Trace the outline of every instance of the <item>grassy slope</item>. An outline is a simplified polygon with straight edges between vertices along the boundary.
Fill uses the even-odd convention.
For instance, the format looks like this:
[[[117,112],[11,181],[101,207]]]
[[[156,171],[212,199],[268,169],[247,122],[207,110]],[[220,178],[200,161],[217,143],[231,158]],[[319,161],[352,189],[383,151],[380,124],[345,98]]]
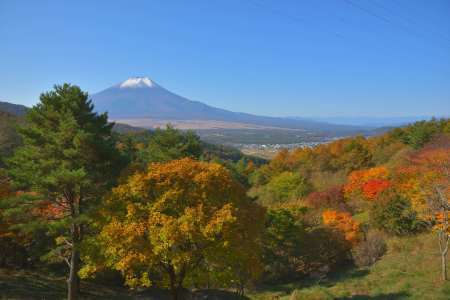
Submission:
[[[0,299],[28,300],[29,299],[44,299],[48,300],[53,299],[64,299],[66,295],[66,286],[64,278],[60,277],[50,276],[36,272],[10,270],[0,269]],[[82,295],[83,299],[134,299],[129,297],[125,289],[115,289],[99,285],[82,283],[83,294]]]
[[[450,281],[443,283],[439,280],[440,264],[437,240],[434,235],[425,234],[416,237],[394,238],[388,242],[388,253],[372,267],[359,269],[339,274],[325,282],[309,284],[307,283],[280,285],[256,292],[251,295],[251,299],[278,299],[282,300],[315,299],[434,299],[450,299]]]
[[[37,272],[0,269],[0,300],[57,300],[66,298],[66,283],[64,277],[50,276]],[[143,300],[171,300],[169,291],[165,289],[152,288],[143,290],[137,290],[133,291],[119,286],[115,287],[102,285],[83,281],[81,287],[82,292],[81,299],[97,300],[117,300],[121,299],[128,300],[132,300],[136,299]],[[249,298],[239,299],[231,292],[220,290],[198,290],[193,292],[184,298],[193,300],[197,299],[232,300],[244,300]]]

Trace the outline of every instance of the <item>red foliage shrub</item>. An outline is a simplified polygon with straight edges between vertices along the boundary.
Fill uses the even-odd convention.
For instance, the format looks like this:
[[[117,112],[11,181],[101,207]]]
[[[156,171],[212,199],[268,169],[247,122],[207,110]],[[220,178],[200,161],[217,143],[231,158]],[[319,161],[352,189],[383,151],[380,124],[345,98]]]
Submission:
[[[389,180],[383,179],[371,179],[362,185],[362,191],[364,196],[369,200],[375,200],[380,193],[384,191],[391,186],[391,184]]]

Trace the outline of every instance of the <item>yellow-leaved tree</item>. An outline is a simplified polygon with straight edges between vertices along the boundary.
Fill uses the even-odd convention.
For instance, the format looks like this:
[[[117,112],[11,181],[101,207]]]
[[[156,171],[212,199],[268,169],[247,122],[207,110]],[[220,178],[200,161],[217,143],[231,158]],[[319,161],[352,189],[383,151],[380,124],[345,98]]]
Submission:
[[[263,228],[265,210],[247,197],[245,189],[234,179],[229,171],[221,165],[214,163],[200,162],[187,158],[164,163],[151,163],[146,170],[130,176],[126,182],[114,189],[109,201],[111,208],[106,214],[108,219],[97,239],[107,266],[122,272],[129,286],[149,286],[154,282],[170,287],[173,299],[181,299],[183,286],[206,286],[217,285],[238,288],[243,294],[243,288],[248,281],[258,276],[261,271],[261,265],[259,260],[260,238]],[[96,266],[91,264],[84,271],[95,271]]]

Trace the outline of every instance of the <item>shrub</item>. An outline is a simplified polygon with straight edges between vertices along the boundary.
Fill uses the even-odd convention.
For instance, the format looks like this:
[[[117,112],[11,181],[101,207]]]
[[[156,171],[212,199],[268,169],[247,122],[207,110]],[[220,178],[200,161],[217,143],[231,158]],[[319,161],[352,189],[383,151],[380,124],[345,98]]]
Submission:
[[[386,253],[387,249],[386,243],[383,236],[381,232],[377,231],[369,231],[364,240],[357,245],[352,251],[352,254],[354,262],[358,267],[362,267],[369,266],[373,264],[377,261]]]
[[[383,179],[371,179],[362,185],[362,192],[366,199],[371,200],[375,200],[379,194],[389,188],[391,184],[389,180]]]
[[[391,190],[390,190],[383,193],[372,205],[369,212],[369,219],[371,224],[376,228],[391,234],[400,235],[417,232],[421,227],[417,214],[413,209],[410,202],[407,199]]]
[[[312,277],[321,278],[325,277],[329,273],[335,271],[338,267],[346,265],[351,259],[351,252],[350,254],[351,245],[345,238],[343,233],[332,229],[327,226],[321,226],[310,229],[306,235],[302,250],[303,257],[308,275]]]
[[[342,186],[336,186],[321,192],[313,192],[308,195],[305,200],[308,205],[316,209],[330,209],[342,211],[348,211],[348,207],[344,199],[344,195],[342,190]]]
[[[359,240],[360,224],[352,219],[351,214],[346,212],[340,212],[331,210],[327,210],[322,213],[323,223],[327,226],[334,230],[341,232],[344,236],[345,240],[352,244],[354,244]]]
[[[376,167],[364,170],[360,170],[354,171],[348,176],[348,182],[343,188],[345,196],[350,199],[355,197],[362,196],[366,200],[373,200],[382,192],[388,188],[390,184],[388,180],[389,172],[386,167],[380,166],[382,167]]]

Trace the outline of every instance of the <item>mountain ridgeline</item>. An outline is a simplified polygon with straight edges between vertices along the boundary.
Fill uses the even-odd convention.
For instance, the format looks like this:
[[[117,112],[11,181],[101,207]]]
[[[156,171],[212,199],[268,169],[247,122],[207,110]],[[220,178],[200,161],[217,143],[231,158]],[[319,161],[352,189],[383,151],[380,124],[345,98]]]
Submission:
[[[5,112],[13,115],[22,116],[26,113],[28,109],[26,106],[22,105],[5,102],[0,101],[0,110],[1,112]]]

